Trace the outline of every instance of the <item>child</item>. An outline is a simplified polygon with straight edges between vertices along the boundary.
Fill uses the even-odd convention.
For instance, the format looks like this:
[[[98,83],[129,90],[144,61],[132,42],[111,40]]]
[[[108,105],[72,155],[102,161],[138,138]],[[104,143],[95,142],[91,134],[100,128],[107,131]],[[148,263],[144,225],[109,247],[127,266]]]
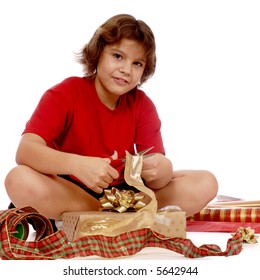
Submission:
[[[82,50],[78,57],[79,62],[84,66],[84,77],[70,77],[46,91],[25,127],[17,150],[16,159],[18,165],[11,170],[7,176],[5,182],[6,190],[12,202],[16,207],[31,206],[50,219],[61,219],[63,212],[96,210],[101,206],[98,198],[102,196],[103,190],[114,185],[121,190],[128,187],[124,181],[122,175],[113,165],[113,160],[125,157],[125,149],[132,154],[153,146],[148,157],[144,157],[142,177],[146,185],[154,191],[157,199],[159,208],[169,205],[177,205],[189,215],[199,211],[210,201],[214,198],[217,192],[217,182],[214,176],[208,171],[174,171],[170,160],[166,157],[160,130],[161,124],[155,106],[145,93],[138,88],[154,74],[156,64],[155,43],[154,36],[150,28],[144,22],[126,14],[120,14],[111,18],[98,28],[89,42]]]

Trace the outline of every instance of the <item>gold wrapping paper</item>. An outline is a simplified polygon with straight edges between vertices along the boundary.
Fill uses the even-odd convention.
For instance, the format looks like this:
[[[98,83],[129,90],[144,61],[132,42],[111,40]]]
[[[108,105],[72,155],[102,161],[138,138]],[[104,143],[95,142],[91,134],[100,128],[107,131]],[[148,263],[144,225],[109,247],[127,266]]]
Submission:
[[[228,201],[214,202],[207,205],[206,208],[245,208],[260,207],[260,200],[239,200],[235,201]]]
[[[157,211],[157,201],[154,193],[152,190],[145,186],[142,180],[141,175],[143,160],[143,156],[136,154],[138,155],[132,155],[128,152],[126,150],[126,162],[124,174],[124,178],[127,184],[134,187],[141,192],[144,196],[149,198],[150,200],[147,205],[139,210],[135,213],[136,216],[140,216],[144,214],[144,212],[148,218],[148,216],[150,217],[147,223],[150,226],[152,226],[154,222],[154,218]]]
[[[70,212],[64,213],[63,218],[63,224],[62,226],[63,230],[67,236],[68,240],[73,241],[79,238],[84,236],[99,235],[112,236],[116,236],[124,232],[130,231],[144,227],[147,227],[145,220],[150,218],[150,216],[147,217],[146,214],[136,216],[134,212],[126,212],[122,213],[114,212],[88,211],[83,212]]]
[[[134,212],[126,212],[122,213],[114,212],[93,211],[77,212],[68,212],[63,215],[63,229],[69,241],[73,241],[83,236],[98,235],[115,236],[121,233],[131,231],[136,229],[149,227],[161,237],[161,239],[175,237],[186,238],[186,213],[182,211],[167,211],[158,211],[154,218],[154,224],[151,226],[147,226],[145,220],[151,218],[146,216],[146,212],[142,215],[136,217]]]

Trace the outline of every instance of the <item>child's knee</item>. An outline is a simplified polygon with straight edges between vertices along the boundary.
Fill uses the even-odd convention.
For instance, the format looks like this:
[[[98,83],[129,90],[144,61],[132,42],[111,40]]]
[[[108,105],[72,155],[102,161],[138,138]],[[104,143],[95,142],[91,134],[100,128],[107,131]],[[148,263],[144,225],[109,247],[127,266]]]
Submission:
[[[21,165],[19,165],[10,170],[9,172],[6,176],[4,184],[7,191],[7,192],[11,192],[22,184],[23,180],[24,182],[23,178],[28,178],[28,171],[29,167]]]
[[[217,195],[218,191],[218,182],[214,174],[208,171],[204,171],[204,179],[203,179],[205,184],[205,188],[206,194],[207,194],[209,199],[212,199]]]

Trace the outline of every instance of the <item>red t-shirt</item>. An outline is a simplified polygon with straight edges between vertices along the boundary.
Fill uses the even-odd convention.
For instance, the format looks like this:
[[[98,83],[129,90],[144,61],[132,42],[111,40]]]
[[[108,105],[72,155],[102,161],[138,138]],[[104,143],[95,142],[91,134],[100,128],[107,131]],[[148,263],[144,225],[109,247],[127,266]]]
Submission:
[[[143,91],[139,90],[133,91],[120,96],[118,104],[116,108],[112,110],[105,106],[100,100],[97,94],[94,81],[87,78],[79,77],[70,77],[46,91],[25,127],[24,133],[30,132],[39,135],[46,141],[47,145],[58,150],[81,155],[105,157],[110,156],[117,150],[119,157],[125,157],[125,150],[131,153],[135,153],[134,146],[135,144],[138,151],[154,146],[150,153],[158,152],[165,154],[160,130],[161,123],[154,105],[150,99]]]

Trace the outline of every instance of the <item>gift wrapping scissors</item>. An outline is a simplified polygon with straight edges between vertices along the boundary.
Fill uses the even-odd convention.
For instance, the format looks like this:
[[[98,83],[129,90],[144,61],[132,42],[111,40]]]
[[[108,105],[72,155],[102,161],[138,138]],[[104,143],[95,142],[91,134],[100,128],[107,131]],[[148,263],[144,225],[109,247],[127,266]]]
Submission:
[[[119,172],[124,168],[126,159],[125,157],[123,158],[116,159],[112,159],[112,158],[110,155],[109,157],[111,161],[111,166],[115,168]],[[155,147],[153,146],[154,147],[150,147],[145,149],[141,151],[136,153],[135,155],[139,155],[141,156],[145,154],[149,151]]]
[[[114,180],[110,186],[117,184],[122,181],[123,183],[124,179],[123,181],[124,174],[123,176],[123,171],[125,167],[126,158],[124,157],[125,158],[113,159],[110,155],[109,157],[111,161],[110,165],[118,171],[120,175],[119,176],[118,178]],[[141,156],[145,154],[149,151],[155,147],[150,147],[148,148],[136,153],[135,155],[139,155]]]

